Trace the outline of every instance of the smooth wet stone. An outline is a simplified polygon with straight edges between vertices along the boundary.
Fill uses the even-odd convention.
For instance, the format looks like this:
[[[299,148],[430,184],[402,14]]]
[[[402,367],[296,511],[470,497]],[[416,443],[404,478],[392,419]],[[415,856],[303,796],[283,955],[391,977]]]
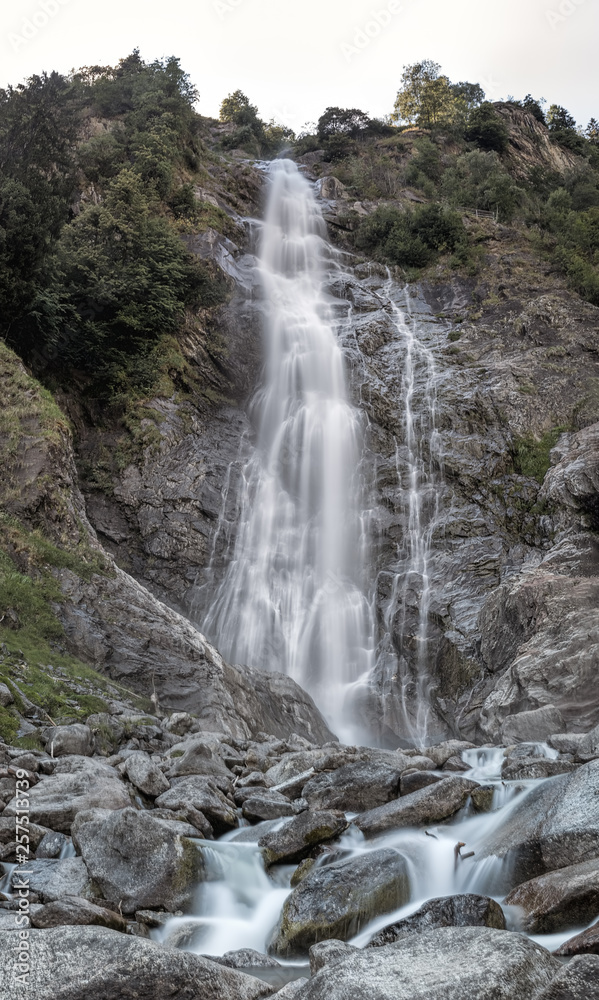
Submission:
[[[407,935],[396,943],[380,948],[359,950],[321,969],[298,995],[297,1000],[536,1000],[537,992],[548,986],[560,968],[559,963],[543,948],[520,934],[483,927],[444,927],[418,934]]]
[[[533,1000],[599,1000],[599,956],[587,955],[574,957],[571,962],[560,971],[550,985],[536,996]]]
[[[462,751],[475,748],[475,744],[465,741],[452,739],[431,747],[427,747],[425,752],[427,757],[432,760],[436,768],[442,768],[449,759],[455,756],[461,757]]]
[[[66,847],[69,842],[69,838],[64,834],[52,831],[48,831],[40,841],[35,853],[36,858],[41,858],[52,859],[59,858],[61,851]]]
[[[202,775],[207,777],[222,778],[226,783],[225,787],[230,786],[233,777],[232,773],[225,764],[219,754],[214,752],[210,745],[205,740],[199,739],[193,741],[184,752],[183,756],[175,758],[173,763],[167,773],[168,779],[189,775]]]
[[[268,866],[279,863],[293,863],[301,861],[317,845],[339,836],[347,827],[348,823],[343,812],[330,810],[315,811],[306,810],[278,830],[265,833],[259,841],[265,863]]]
[[[413,914],[406,918],[384,927],[373,936],[367,947],[381,947],[399,940],[404,934],[419,933],[441,927],[453,926],[457,927],[476,926],[485,926],[501,930],[505,930],[505,918],[501,906],[494,900],[488,897],[474,894],[464,894],[429,900]]]
[[[170,788],[170,783],[160,768],[150,759],[149,755],[143,752],[137,752],[130,755],[125,762],[125,771],[130,781],[135,785],[137,789],[150,798],[155,798]]]
[[[73,895],[69,895],[39,907],[31,916],[32,926],[38,928],[47,928],[65,925],[94,925],[106,927],[123,932],[127,931],[127,922],[119,913],[97,905],[87,899]]]
[[[129,791],[114,769],[96,758],[80,756],[67,756],[57,761],[53,773],[43,777],[29,792],[30,821],[60,832],[69,833],[74,819],[78,812],[96,807],[114,810],[125,808],[131,804]],[[14,798],[6,807],[3,817],[13,816],[17,807]]]
[[[431,785],[443,780],[443,775],[427,770],[421,771],[411,771],[407,773],[402,773],[400,781],[400,794],[403,796]]]
[[[514,889],[506,898],[506,904],[521,907],[524,912],[523,927],[531,933],[551,933],[586,924],[599,913],[599,859],[593,860],[553,871],[526,882]]]
[[[594,954],[599,955],[599,922],[582,932],[572,937],[558,948],[554,953],[557,957],[569,957],[580,954]]]
[[[365,761],[349,763],[332,772],[321,773],[310,779],[303,788],[302,795],[308,802],[311,809],[339,809],[350,812],[365,812],[398,797],[401,773],[404,768],[404,760],[400,760],[396,766]]]
[[[410,888],[407,862],[402,855],[392,849],[383,849],[313,868],[286,900],[279,920],[269,944],[269,952],[281,957],[290,957],[304,953],[316,942],[332,938],[346,940],[360,931],[373,916],[394,910],[409,900]]]
[[[303,986],[309,982],[308,978],[302,977],[299,979],[288,983],[273,996],[278,1000],[295,1000]]]
[[[480,848],[477,861],[492,855],[502,858],[509,858],[512,886],[553,870],[582,862],[599,855],[599,761],[594,761],[579,768],[571,774],[560,775],[534,786],[520,797],[505,817],[498,815],[497,822]]]
[[[553,735],[547,739],[547,744],[560,753],[577,755],[585,738],[585,734],[580,733],[565,733]]]
[[[142,938],[101,927],[77,926],[30,931],[30,974],[27,994],[39,1000],[168,1000],[255,1000],[272,995],[272,988],[254,977],[229,969],[196,955],[173,950]],[[0,935],[0,997],[15,997],[13,958],[18,932],[12,931]]]
[[[505,718],[502,728],[502,739],[506,744],[530,741],[543,741],[554,734],[564,732],[566,727],[560,711],[552,705],[547,705],[531,711],[525,711]]]
[[[471,792],[478,787],[477,783],[461,777],[452,775],[437,783],[424,788],[358,816],[353,822],[369,838],[392,828],[426,825],[441,822],[453,815],[464,806]]]
[[[190,904],[197,884],[203,874],[203,860],[200,848],[187,838],[174,831],[169,823],[153,818],[152,813],[129,808],[85,823],[77,830],[77,838],[82,856],[90,876],[98,886],[105,899],[120,906],[123,912],[129,914],[144,908],[163,908],[172,912]]]

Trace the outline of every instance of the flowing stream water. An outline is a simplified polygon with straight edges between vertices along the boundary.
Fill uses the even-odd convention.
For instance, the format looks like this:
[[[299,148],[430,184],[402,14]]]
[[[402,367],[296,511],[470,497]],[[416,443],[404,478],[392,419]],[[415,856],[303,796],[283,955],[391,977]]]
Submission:
[[[372,840],[366,840],[356,827],[350,826],[336,846],[333,860],[345,859],[383,848],[391,848],[402,854],[409,863],[410,901],[397,910],[375,916],[349,942],[362,948],[378,930],[413,913],[430,899],[462,893],[476,893],[492,897],[501,904],[512,887],[509,864],[494,856],[478,859],[486,840],[532,789],[538,787],[539,780],[503,782],[500,775],[504,748],[483,748],[463,752],[463,759],[471,767],[463,776],[494,787],[492,810],[486,813],[476,813],[470,803],[448,823],[423,829],[409,828],[391,831]],[[282,865],[265,871],[257,841],[267,831],[284,825],[291,819],[282,819],[236,830],[217,841],[200,841],[208,869],[208,880],[198,887],[193,914],[171,918],[163,928],[152,933],[156,939],[199,954],[216,955],[246,947],[265,952],[285,900],[291,891],[290,879],[295,867]],[[583,927],[549,935],[533,935],[533,939],[552,951]],[[519,930],[519,913],[515,907],[504,907],[508,929]],[[302,966],[301,960],[287,963],[290,977],[306,974],[307,956]],[[554,757],[556,753],[544,744],[538,744],[535,755]],[[316,866],[328,863],[326,853],[317,860]],[[462,858],[457,848],[459,844],[464,845],[463,852],[472,856]]]
[[[348,399],[342,351],[337,336],[335,310],[325,291],[327,268],[334,253],[326,242],[326,227],[311,187],[291,161],[273,162],[270,171],[270,191],[261,241],[259,270],[263,292],[266,362],[264,383],[253,401],[252,414],[256,428],[256,447],[243,473],[236,540],[227,571],[203,627],[228,661],[285,672],[311,693],[340,736],[348,722],[343,712],[343,693],[347,686],[372,668],[373,628],[365,583],[368,557],[362,522],[358,470],[362,449],[362,416]]]

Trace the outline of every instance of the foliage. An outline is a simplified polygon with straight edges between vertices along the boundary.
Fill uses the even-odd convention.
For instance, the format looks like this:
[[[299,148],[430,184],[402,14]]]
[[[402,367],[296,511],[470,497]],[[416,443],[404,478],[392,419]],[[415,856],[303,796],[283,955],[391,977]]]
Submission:
[[[539,440],[531,435],[514,439],[513,460],[515,471],[522,475],[535,479],[542,484],[546,474],[550,467],[550,452],[555,446],[560,436],[568,428],[561,426],[547,431]]]
[[[563,107],[552,103],[547,114],[547,122],[551,138],[555,142],[577,153],[583,154],[585,150],[585,142],[583,137],[577,132],[575,118]]]
[[[489,102],[484,102],[472,110],[469,116],[465,136],[468,141],[475,142],[480,149],[487,151],[504,152],[508,146],[508,129],[500,116]]]
[[[462,81],[453,85],[447,76],[440,74],[440,65],[431,60],[425,60],[405,67],[402,76],[402,85],[396,97],[392,119],[425,128],[463,123],[469,114],[484,98],[484,91],[479,84]]]
[[[381,207],[361,223],[356,234],[355,245],[359,249],[368,251],[374,256],[402,266],[418,268],[426,266],[439,254],[453,251],[466,238],[463,223],[457,214],[443,209],[438,205],[427,205],[410,212],[403,212],[391,207]]]
[[[220,120],[237,126],[235,131],[222,140],[223,148],[244,148],[255,155],[271,156],[275,154],[287,143],[296,137],[292,130],[273,121],[267,124],[259,118],[257,107],[251,104],[248,97],[239,89],[222,100],[220,111]]]
[[[471,151],[458,157],[454,166],[448,169],[443,176],[441,188],[444,196],[453,206],[469,207],[486,211],[497,211],[501,219],[508,221],[512,218],[517,207],[522,201],[523,193],[503,167],[496,152]]]

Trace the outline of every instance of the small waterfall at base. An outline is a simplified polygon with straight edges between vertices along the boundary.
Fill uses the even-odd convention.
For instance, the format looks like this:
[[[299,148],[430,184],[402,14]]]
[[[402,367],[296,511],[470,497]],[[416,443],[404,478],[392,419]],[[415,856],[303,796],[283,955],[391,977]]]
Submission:
[[[343,357],[337,338],[334,312],[323,291],[326,257],[335,254],[326,243],[326,227],[310,186],[290,160],[272,163],[270,192],[262,235],[259,267],[264,295],[264,321],[267,359],[264,385],[254,400],[252,412],[258,432],[255,453],[244,470],[237,535],[230,563],[203,628],[229,661],[285,672],[310,692],[338,734],[352,738],[351,723],[343,714],[343,690],[372,668],[373,629],[365,582],[367,545],[361,525],[358,469],[362,446],[362,417],[347,399]]]

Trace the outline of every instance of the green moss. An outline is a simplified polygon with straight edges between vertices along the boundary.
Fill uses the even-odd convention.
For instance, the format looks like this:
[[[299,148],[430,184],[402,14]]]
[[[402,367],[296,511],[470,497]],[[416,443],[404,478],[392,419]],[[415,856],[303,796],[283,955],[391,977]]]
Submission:
[[[14,745],[16,741],[19,722],[16,712],[10,708],[5,708],[0,705],[0,738],[6,743],[10,745]]]
[[[515,471],[525,476],[536,479],[538,483],[542,483],[550,466],[550,452],[557,442],[560,435],[565,432],[568,428],[561,426],[548,431],[539,440],[531,435],[515,438],[513,445],[513,461]]]
[[[448,335],[448,340],[451,342],[455,342],[460,339],[462,335],[462,331],[452,330]]]

